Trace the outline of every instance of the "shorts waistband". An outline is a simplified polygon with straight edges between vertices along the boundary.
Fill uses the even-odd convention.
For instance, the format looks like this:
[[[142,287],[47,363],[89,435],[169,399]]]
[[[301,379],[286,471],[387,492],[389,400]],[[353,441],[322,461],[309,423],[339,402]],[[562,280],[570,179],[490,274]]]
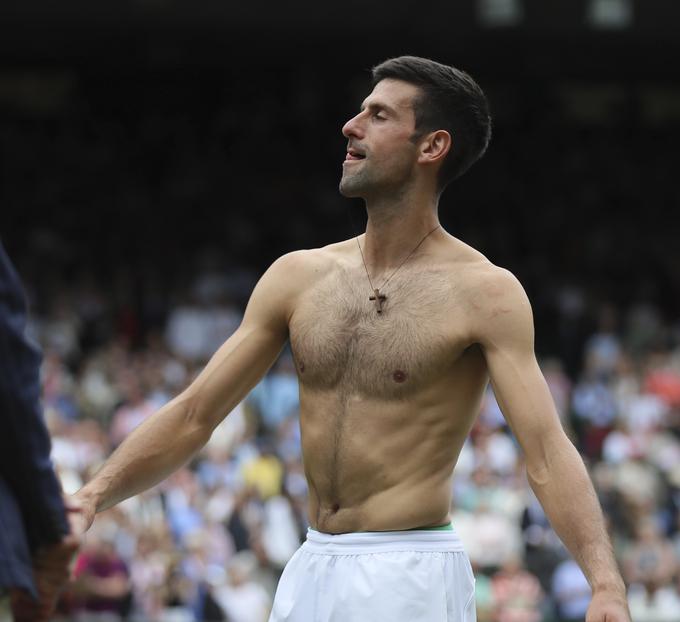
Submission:
[[[336,534],[326,534],[308,527],[306,542],[302,545],[304,549],[310,552],[337,555],[399,551],[445,552],[463,552],[464,548],[455,530],[416,530],[373,532],[363,532]]]

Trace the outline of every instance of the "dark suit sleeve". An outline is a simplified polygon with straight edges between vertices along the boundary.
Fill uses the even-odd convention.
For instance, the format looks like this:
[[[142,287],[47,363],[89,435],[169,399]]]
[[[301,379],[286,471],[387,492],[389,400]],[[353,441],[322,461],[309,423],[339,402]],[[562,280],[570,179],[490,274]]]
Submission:
[[[30,551],[34,551],[41,546],[57,542],[68,530],[60,485],[54,473],[50,458],[50,441],[43,419],[40,398],[40,350],[25,336],[26,312],[25,296],[17,275],[0,242],[0,475],[19,507]]]

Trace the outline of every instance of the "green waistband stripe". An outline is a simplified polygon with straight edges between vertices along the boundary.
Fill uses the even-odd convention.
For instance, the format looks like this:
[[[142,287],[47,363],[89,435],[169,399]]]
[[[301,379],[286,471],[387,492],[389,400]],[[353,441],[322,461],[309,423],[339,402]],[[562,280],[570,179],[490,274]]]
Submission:
[[[435,526],[422,526],[414,528],[403,530],[387,530],[374,533],[388,533],[391,531],[404,531],[427,530],[449,531],[453,531],[452,523],[448,522],[447,524]],[[366,532],[356,532],[359,533],[368,533]]]
[[[432,530],[449,531],[453,531],[452,523],[450,522],[443,525],[435,526],[431,526],[417,527],[408,530]]]

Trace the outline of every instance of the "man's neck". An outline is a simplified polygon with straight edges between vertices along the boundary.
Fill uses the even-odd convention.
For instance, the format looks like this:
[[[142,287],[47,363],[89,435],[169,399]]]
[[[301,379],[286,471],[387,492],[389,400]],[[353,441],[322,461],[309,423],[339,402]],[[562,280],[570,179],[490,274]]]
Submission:
[[[368,216],[366,232],[361,241],[365,262],[372,277],[379,276],[386,271],[397,267],[426,235],[439,225],[437,199],[424,200],[406,196],[397,201],[366,201]]]

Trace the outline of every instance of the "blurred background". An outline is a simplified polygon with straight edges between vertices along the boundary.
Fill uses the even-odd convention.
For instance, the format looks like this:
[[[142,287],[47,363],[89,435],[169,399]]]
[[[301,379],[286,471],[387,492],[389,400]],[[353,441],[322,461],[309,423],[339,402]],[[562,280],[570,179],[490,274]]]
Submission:
[[[66,491],[74,492],[136,425],[185,387],[237,325],[257,276],[280,254],[352,237],[364,227],[363,206],[343,199],[337,191],[346,142],[339,130],[368,92],[370,66],[400,53],[427,56],[469,71],[487,92],[496,125],[488,155],[443,195],[440,214],[444,227],[520,277],[534,305],[539,358],[565,427],[586,462],[604,508],[636,622],[680,622],[680,198],[678,144],[680,137],[680,5],[672,0],[464,0],[446,3],[291,3],[160,0],[38,2],[5,0],[0,11],[0,236],[26,282],[32,311],[31,331],[44,348],[44,401],[56,465]],[[305,536],[307,492],[300,459],[297,382],[290,356],[286,351],[268,375],[227,419],[192,463],[156,488],[99,516],[76,565],[77,580],[59,604],[61,620],[265,622],[282,568]],[[456,468],[452,517],[476,569],[478,622],[583,621],[590,594],[585,578],[556,537],[527,485],[519,450],[490,391]]]

